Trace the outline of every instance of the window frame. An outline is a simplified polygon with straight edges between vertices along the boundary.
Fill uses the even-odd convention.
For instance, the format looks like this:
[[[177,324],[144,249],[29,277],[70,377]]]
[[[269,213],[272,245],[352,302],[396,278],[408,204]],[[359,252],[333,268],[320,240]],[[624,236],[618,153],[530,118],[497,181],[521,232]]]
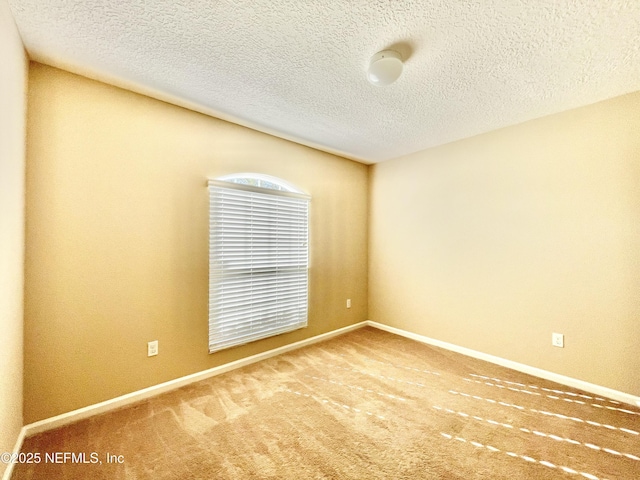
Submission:
[[[235,174],[208,181],[209,201],[209,353],[296,330],[308,326],[309,270],[309,215],[310,197],[292,185],[278,178],[259,174]],[[279,190],[237,182],[245,179],[277,186]]]

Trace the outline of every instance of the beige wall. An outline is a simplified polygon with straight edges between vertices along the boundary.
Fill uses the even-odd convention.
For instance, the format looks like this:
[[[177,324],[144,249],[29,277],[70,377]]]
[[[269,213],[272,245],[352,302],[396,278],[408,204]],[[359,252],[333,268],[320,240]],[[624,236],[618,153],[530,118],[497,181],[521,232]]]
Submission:
[[[367,220],[368,170],[366,166],[43,65],[32,63],[29,78],[25,332],[25,421],[32,422],[358,322],[367,319],[367,249]],[[311,221],[310,317],[309,328],[210,355],[207,349],[208,254],[208,196],[205,179],[237,172],[256,172],[282,177],[311,195]],[[146,357],[146,342],[159,339],[159,356]],[[353,308],[345,309],[346,298],[352,298]]]
[[[640,92],[379,164],[371,171],[369,313],[372,320],[454,344],[640,396],[640,374],[638,350],[640,330]],[[551,347],[551,332],[565,333],[565,349]]]
[[[0,87],[0,452],[12,451],[22,425],[23,326],[24,196],[25,141],[25,123],[27,64],[25,53],[10,11],[4,0],[0,0]],[[0,462],[0,477],[6,466]]]

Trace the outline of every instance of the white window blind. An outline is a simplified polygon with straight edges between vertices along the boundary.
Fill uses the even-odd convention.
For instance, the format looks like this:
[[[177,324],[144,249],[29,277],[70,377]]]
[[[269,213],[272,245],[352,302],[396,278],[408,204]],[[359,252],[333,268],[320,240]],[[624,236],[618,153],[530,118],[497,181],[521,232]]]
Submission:
[[[210,206],[209,303],[209,351],[212,352],[307,326],[308,300],[308,225],[309,197],[302,194],[222,181],[209,180]]]

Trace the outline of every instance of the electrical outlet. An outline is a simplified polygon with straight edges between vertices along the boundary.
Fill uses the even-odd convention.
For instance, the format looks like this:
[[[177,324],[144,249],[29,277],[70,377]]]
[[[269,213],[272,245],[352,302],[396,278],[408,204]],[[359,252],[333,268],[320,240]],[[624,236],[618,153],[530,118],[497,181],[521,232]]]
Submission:
[[[351,299],[347,299],[346,302],[346,308],[351,308]]]
[[[559,333],[552,333],[552,345],[556,347],[563,348],[564,346],[564,335]]]
[[[158,355],[158,341],[156,340],[154,341],[148,342],[148,357]]]

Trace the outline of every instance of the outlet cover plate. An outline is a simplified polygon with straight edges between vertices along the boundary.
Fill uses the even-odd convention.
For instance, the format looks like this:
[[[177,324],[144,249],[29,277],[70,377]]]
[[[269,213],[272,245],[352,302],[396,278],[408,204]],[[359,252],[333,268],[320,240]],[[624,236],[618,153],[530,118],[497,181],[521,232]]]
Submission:
[[[556,347],[563,348],[564,348],[564,335],[559,333],[552,333],[552,345]]]
[[[154,341],[148,342],[148,357],[158,355],[158,340]]]

